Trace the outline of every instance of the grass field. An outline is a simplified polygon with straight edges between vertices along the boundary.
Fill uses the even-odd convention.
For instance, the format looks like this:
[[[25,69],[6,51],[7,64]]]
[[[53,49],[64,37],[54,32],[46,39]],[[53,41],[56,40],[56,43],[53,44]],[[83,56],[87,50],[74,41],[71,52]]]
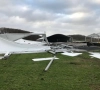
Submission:
[[[11,55],[8,60],[0,60],[0,90],[100,90],[100,60],[95,58],[90,58],[88,54],[89,53],[83,53],[82,55],[75,57],[64,56],[59,53],[57,55],[58,58],[60,58],[59,60],[55,60],[47,72],[45,72],[43,71],[49,62],[50,61],[44,61],[36,62],[32,61],[32,58],[50,57],[51,57],[51,54],[47,53],[42,53],[40,54],[23,54]]]

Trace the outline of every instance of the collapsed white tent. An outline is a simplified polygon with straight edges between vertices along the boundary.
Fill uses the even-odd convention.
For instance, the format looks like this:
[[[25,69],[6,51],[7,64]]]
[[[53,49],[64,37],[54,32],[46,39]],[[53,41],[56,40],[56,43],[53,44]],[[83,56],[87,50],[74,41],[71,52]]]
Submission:
[[[45,40],[48,45],[49,45],[49,43],[46,37],[46,34],[45,33],[41,33],[37,32],[35,33],[29,32],[31,33],[6,33],[0,34],[0,37],[5,39],[8,40],[12,41],[16,41],[23,38],[28,37],[26,36],[37,35],[42,35],[42,39]],[[19,42],[20,41],[18,41],[18,42]]]
[[[8,40],[0,37],[0,53],[5,53],[9,52],[16,53],[20,53],[24,52],[22,53],[29,52],[35,53],[38,52],[44,52],[46,50],[50,50],[50,47],[48,46],[43,46],[43,44],[30,44],[32,45],[28,44],[20,44],[13,41]]]
[[[0,37],[8,40],[13,41],[26,37],[32,35],[34,33],[3,33],[5,34],[0,34]]]
[[[47,44],[45,42],[33,41],[23,39],[19,39],[15,41],[16,43],[25,44],[42,44],[40,45]]]

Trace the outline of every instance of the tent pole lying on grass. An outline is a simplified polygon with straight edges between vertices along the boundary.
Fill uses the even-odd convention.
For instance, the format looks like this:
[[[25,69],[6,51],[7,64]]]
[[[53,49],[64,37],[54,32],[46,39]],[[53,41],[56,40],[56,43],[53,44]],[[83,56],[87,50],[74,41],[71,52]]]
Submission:
[[[5,56],[0,57],[0,59],[8,59],[8,58],[11,54],[12,53],[8,52],[3,55]]]
[[[56,57],[57,56],[54,56],[46,67],[45,70],[46,72],[48,70],[53,61]]]

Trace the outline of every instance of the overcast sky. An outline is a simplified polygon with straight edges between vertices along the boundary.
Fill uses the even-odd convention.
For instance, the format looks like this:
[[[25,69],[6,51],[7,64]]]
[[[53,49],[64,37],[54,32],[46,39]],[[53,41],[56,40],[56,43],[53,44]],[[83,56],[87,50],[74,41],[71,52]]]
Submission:
[[[58,33],[67,35],[72,34],[77,34],[88,35],[94,33],[99,33],[100,31],[100,0],[0,0],[0,27],[4,27],[21,29],[34,32],[46,32],[47,36],[49,35],[56,34]]]

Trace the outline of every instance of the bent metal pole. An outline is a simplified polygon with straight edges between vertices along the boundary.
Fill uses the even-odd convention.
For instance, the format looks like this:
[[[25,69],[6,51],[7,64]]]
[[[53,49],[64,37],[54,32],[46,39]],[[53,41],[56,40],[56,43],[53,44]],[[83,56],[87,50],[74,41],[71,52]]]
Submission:
[[[45,69],[45,71],[47,71],[52,63],[53,61],[56,57],[54,56],[49,63]]]

